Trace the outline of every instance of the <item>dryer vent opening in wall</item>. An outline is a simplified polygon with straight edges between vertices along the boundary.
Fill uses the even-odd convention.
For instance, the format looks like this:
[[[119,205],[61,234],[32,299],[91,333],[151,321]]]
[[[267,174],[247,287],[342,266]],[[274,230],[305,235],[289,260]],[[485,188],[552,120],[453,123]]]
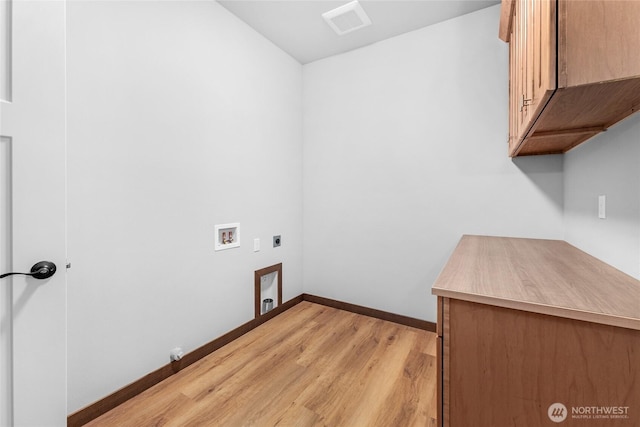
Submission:
[[[323,17],[329,26],[339,35],[343,35],[372,24],[371,21],[357,0],[354,1],[322,14]]]

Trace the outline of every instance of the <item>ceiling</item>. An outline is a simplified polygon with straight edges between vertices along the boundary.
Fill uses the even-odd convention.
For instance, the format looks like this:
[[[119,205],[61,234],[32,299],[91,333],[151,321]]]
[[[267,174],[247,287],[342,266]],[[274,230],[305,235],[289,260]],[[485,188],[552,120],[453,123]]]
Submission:
[[[372,25],[341,36],[337,35],[326,23],[321,14],[351,1],[316,0],[217,0],[221,5],[293,57],[303,64],[368,45],[376,42],[500,3],[500,0],[360,0],[360,4],[372,21]]]

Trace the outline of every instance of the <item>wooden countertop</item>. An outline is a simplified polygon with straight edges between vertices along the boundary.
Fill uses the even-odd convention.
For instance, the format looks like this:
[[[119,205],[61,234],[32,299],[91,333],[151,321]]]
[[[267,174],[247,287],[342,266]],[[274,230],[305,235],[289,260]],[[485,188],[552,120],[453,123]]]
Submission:
[[[564,241],[464,235],[431,289],[433,295],[503,307],[640,330],[640,282],[605,263],[583,252]]]

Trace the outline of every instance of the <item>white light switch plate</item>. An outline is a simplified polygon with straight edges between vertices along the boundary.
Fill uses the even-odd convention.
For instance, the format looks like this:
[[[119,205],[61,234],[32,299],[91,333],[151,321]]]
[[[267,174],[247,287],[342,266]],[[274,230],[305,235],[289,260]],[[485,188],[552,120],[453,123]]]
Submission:
[[[254,241],[254,252],[260,251],[260,240],[259,238],[255,238]]]
[[[606,196],[601,194],[598,198],[598,217],[601,219],[606,219]]]

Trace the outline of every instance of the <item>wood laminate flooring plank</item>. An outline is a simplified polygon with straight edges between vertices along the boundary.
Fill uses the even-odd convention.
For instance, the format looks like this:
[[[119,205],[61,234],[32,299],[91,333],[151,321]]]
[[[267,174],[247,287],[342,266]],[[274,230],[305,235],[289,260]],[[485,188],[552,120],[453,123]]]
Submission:
[[[86,426],[302,426],[436,426],[436,334],[429,332],[308,302],[302,302],[183,370],[91,422]]]

